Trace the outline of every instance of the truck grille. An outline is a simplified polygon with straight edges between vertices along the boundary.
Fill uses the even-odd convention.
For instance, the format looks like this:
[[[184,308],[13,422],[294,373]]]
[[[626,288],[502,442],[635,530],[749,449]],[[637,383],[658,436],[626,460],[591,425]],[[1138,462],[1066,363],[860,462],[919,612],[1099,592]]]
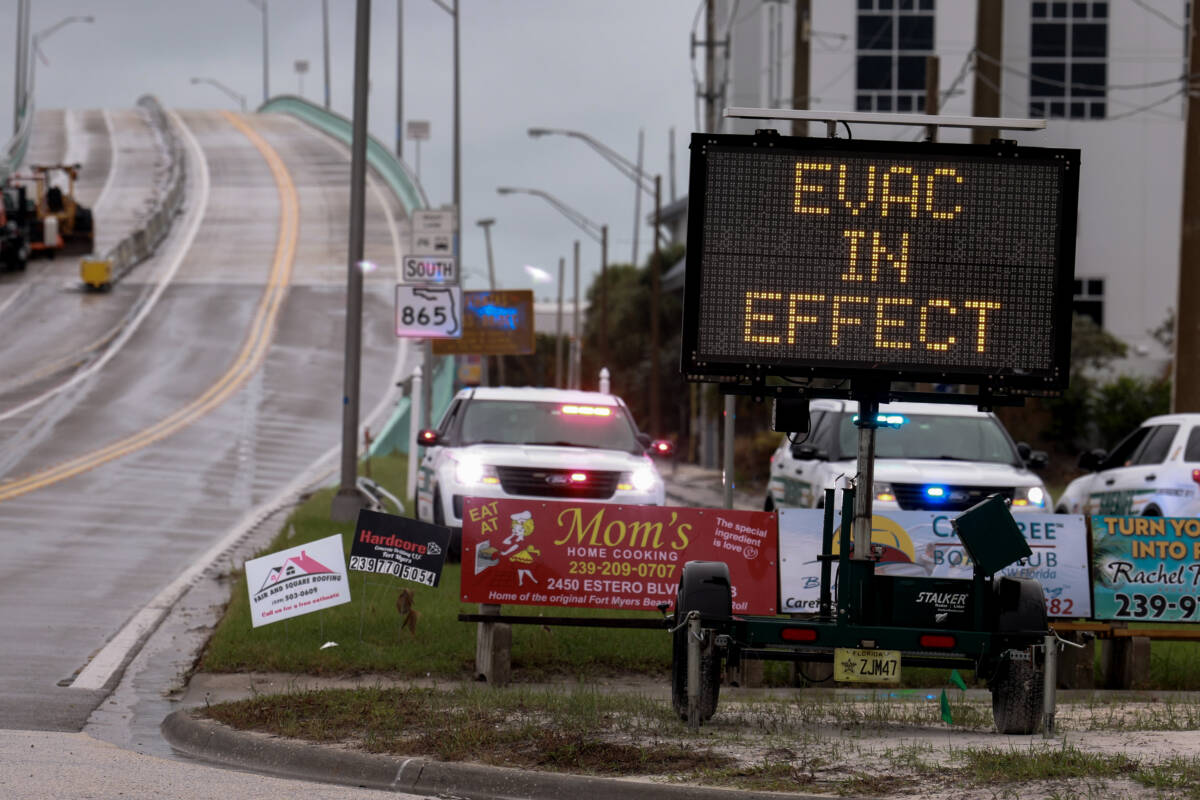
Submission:
[[[516,495],[593,500],[609,499],[614,495],[621,472],[612,471],[570,470],[497,466],[496,470],[504,491],[509,494]],[[574,472],[583,472],[588,476],[586,481],[581,483],[570,483],[570,475]]]
[[[925,491],[927,484],[903,484],[893,483],[892,486],[901,510],[937,510],[960,511],[965,510],[993,494],[998,494],[1007,499],[1012,500],[1014,492],[1012,487],[957,486],[945,486],[946,496],[942,498],[933,498],[928,496]]]

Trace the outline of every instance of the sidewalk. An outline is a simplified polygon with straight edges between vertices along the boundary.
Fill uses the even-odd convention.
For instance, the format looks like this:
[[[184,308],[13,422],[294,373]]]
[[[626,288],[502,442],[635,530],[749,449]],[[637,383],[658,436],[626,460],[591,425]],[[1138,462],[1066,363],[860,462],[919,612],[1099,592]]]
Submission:
[[[683,463],[661,462],[659,468],[665,482],[667,503],[673,505],[720,508],[724,506],[724,492],[721,470],[708,469],[695,464]],[[743,491],[735,486],[733,502],[733,508],[741,510],[762,510],[765,497],[762,493]]]

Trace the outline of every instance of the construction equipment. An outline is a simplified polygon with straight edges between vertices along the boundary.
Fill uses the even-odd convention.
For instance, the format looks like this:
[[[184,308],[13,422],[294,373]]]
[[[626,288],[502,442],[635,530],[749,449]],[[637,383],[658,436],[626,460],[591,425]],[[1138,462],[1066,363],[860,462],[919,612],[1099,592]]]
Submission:
[[[31,249],[34,255],[43,255],[52,258],[58,253],[69,254],[89,254],[93,251],[94,237],[92,210],[81,205],[75,200],[75,182],[80,168],[79,164],[32,165],[33,174],[32,181],[36,190],[35,219],[32,224],[29,237]],[[53,180],[60,174],[65,175],[67,180],[66,190]]]

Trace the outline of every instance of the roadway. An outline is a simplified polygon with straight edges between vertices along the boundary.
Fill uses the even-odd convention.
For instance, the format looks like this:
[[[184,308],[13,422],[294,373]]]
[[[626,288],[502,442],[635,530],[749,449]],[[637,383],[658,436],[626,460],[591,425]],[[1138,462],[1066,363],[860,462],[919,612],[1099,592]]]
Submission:
[[[335,466],[341,423],[349,158],[347,149],[287,117],[182,112],[172,115],[189,161],[185,208],[159,252],[106,295],[80,292],[75,258],[31,263],[29,270],[0,280],[0,324],[19,345],[0,348],[0,538],[7,544],[0,568],[0,642],[0,729],[78,732],[115,684],[132,650],[104,648],[112,640],[137,644],[188,582],[193,570],[250,528],[261,509],[296,488],[295,478],[316,463]],[[114,242],[145,213],[163,172],[163,153],[140,111],[42,112],[37,116],[29,163],[77,159],[84,164],[77,189],[81,203],[94,205],[98,243]],[[402,210],[396,200],[375,186],[368,192],[366,258],[388,266],[367,277],[364,301],[362,416],[390,407],[394,381],[410,369],[408,348],[398,346],[392,330],[392,288],[400,245],[397,229]],[[308,478],[328,474],[319,464]]]

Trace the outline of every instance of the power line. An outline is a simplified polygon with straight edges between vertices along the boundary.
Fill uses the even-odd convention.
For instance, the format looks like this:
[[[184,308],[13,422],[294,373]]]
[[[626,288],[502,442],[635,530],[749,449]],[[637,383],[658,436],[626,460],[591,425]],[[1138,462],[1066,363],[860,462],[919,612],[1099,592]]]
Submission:
[[[1200,72],[1189,75],[1185,74],[1170,78],[1135,84],[1094,84],[1059,81],[1052,79],[1033,75],[1015,68],[1002,61],[982,52],[976,54],[991,63],[998,65],[1005,71],[1016,76],[1033,80],[1046,85],[1066,88],[1111,91],[1145,89],[1173,84],[1200,77]]]
[[[1108,121],[1125,118],[1140,113],[1151,110],[1170,101],[1175,98],[1185,94],[1185,89],[1181,88],[1166,96],[1141,106],[1133,107],[1128,107],[1128,104],[1106,98],[1106,103],[1127,106],[1128,110],[1115,114],[1105,116],[1102,121]],[[1022,105],[1023,101],[1005,92],[986,76],[979,75],[981,81],[990,88],[1000,94],[1010,103],[1018,107]]]
[[[1185,30],[1186,26],[1182,23],[1177,22],[1162,12],[1144,2],[1144,0],[1132,0],[1133,3],[1142,8],[1149,13],[1157,17],[1176,29]]]

